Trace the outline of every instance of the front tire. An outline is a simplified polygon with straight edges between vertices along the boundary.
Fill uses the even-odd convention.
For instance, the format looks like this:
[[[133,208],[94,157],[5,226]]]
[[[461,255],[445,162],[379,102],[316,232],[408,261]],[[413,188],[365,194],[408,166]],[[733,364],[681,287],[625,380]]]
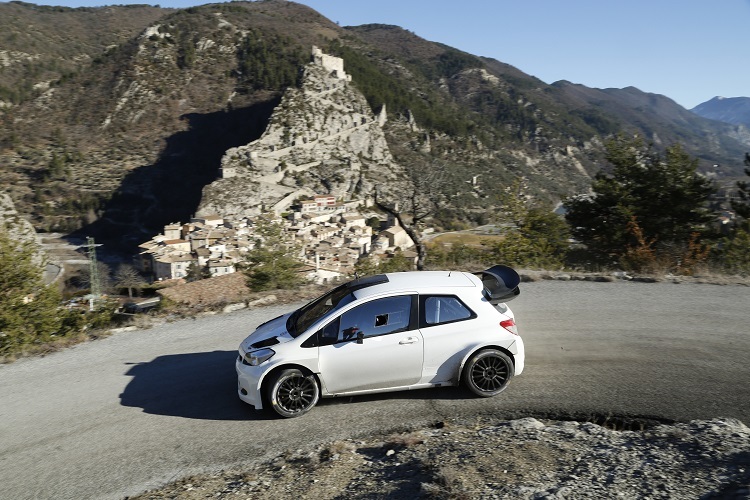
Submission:
[[[514,366],[510,357],[501,351],[493,349],[486,349],[478,352],[471,357],[465,366],[462,375],[463,381],[467,388],[476,395],[482,397],[492,397],[505,390],[513,376]]]
[[[269,383],[267,397],[271,407],[278,415],[287,418],[292,418],[300,416],[306,413],[316,405],[319,399],[320,393],[316,378],[312,375],[306,375],[298,369],[286,369],[278,373]]]

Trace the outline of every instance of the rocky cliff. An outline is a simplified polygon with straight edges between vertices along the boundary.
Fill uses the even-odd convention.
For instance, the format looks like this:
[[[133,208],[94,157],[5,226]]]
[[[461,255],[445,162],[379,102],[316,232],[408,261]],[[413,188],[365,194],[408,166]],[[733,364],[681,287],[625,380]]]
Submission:
[[[10,196],[4,193],[0,193],[0,230],[6,231],[12,241],[17,241],[19,245],[30,244],[35,248],[35,263],[39,265],[41,274],[46,260],[40,245],[37,240],[36,233],[31,223],[18,214]]]
[[[385,106],[375,115],[362,93],[352,85],[351,76],[345,72],[342,59],[330,56],[313,46],[311,62],[304,67],[301,87],[288,89],[272,115],[265,131],[260,138],[246,145],[228,149],[221,161],[221,178],[205,188],[199,214],[219,213],[226,216],[254,215],[263,210],[285,211],[296,198],[309,196],[316,193],[331,194],[342,200],[363,199],[372,191],[373,182],[396,184],[403,175],[403,170],[393,159],[382,128],[386,121]]]

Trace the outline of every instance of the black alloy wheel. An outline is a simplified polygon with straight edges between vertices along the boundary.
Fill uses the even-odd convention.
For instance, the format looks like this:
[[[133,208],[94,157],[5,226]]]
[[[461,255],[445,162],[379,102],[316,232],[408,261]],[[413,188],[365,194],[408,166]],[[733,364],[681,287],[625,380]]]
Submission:
[[[513,363],[509,356],[499,350],[491,349],[487,349],[478,352],[470,358],[463,370],[463,380],[467,387],[475,394],[481,397],[490,397],[498,394],[506,388],[512,378],[514,369]]]
[[[278,373],[269,385],[268,400],[273,410],[279,415],[286,418],[298,417],[306,413],[316,405],[319,399],[319,388],[314,375],[306,375],[298,369],[287,369]]]

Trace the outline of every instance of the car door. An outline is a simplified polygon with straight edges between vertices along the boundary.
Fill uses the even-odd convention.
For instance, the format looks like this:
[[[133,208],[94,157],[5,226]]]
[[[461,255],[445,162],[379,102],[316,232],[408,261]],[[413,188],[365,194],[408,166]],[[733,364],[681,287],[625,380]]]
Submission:
[[[462,359],[472,342],[472,329],[477,327],[473,321],[478,317],[466,304],[457,297],[452,295],[422,295],[419,300],[420,308],[419,316],[420,328],[424,343],[424,381],[431,383],[444,383],[455,379]]]
[[[320,376],[328,392],[333,394],[407,386],[418,382],[421,377],[423,357],[423,344],[421,334],[417,328],[416,309],[416,295],[403,295],[375,299],[357,306],[339,316],[320,331],[319,362]]]

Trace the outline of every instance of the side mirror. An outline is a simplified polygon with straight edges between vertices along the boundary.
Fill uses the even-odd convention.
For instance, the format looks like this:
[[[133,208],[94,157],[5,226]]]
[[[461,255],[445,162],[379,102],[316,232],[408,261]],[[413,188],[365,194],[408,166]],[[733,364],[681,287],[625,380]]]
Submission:
[[[359,344],[363,344],[364,334],[361,330],[357,334],[357,338],[356,343]]]

